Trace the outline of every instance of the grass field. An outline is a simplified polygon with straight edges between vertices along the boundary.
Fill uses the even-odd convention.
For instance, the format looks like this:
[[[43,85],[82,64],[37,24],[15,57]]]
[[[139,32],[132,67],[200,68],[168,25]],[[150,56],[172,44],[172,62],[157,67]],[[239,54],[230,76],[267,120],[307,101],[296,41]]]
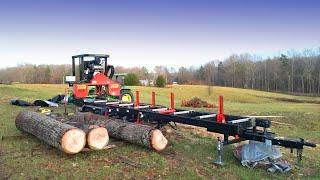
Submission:
[[[224,148],[224,160],[226,164],[223,168],[216,168],[212,163],[215,158],[215,138],[211,136],[204,136],[197,131],[182,129],[166,134],[170,144],[164,152],[159,153],[133,145],[121,142],[114,142],[118,146],[112,149],[100,151],[83,152],[76,155],[66,155],[53,148],[49,147],[32,136],[23,134],[15,128],[14,121],[18,112],[26,108],[9,105],[10,99],[17,98],[32,101],[36,99],[48,99],[64,91],[65,85],[28,85],[18,84],[16,85],[0,85],[0,163],[0,179],[103,179],[215,179],[268,179],[307,178],[320,179],[320,148],[305,148],[303,156],[303,160],[301,166],[295,166],[294,170],[287,174],[271,174],[261,169],[250,169],[242,167],[232,154],[233,145]],[[236,115],[280,115],[285,117],[270,119],[273,121],[272,130],[281,136],[303,137],[320,145],[320,97],[313,97],[297,96],[242,89],[218,87],[213,87],[208,97],[208,86],[196,86],[179,85],[169,88],[131,87],[141,91],[141,102],[150,102],[152,90],[157,92],[157,104],[169,105],[169,93],[174,91],[178,108],[182,100],[196,96],[217,104],[219,95],[224,95],[225,113]],[[293,164],[296,162],[295,154],[291,154],[289,150],[281,148],[284,157]],[[216,111],[213,109],[200,109],[208,111]],[[122,160],[127,159],[132,163],[127,163]],[[69,106],[69,111],[73,110],[73,106]],[[52,109],[57,112],[62,109]]]

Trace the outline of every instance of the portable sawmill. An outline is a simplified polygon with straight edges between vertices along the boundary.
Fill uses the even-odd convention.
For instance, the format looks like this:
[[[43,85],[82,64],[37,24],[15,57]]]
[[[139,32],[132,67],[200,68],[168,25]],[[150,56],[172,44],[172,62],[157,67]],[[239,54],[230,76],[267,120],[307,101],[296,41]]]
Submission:
[[[297,157],[299,161],[302,159],[302,153],[304,146],[316,147],[316,144],[306,141],[302,138],[291,138],[277,137],[275,133],[270,132],[271,121],[267,119],[229,115],[225,115],[223,109],[223,99],[220,95],[220,100],[219,111],[215,113],[203,112],[191,110],[175,108],[174,95],[172,92],[170,95],[170,107],[160,105],[156,105],[156,93],[152,91],[151,98],[151,103],[140,103],[139,91],[136,91],[135,101],[129,88],[122,86],[117,79],[113,80],[114,72],[114,67],[106,64],[109,55],[101,54],[85,54],[72,56],[72,76],[67,76],[66,79],[72,89],[70,96],[74,99],[74,103],[79,106],[82,112],[90,112],[101,115],[121,119],[125,121],[152,125],[159,129],[168,124],[174,128],[176,123],[178,123],[206,128],[210,132],[220,133],[224,135],[223,144],[226,145],[248,140],[263,142],[270,145],[276,145],[288,148],[297,150]],[[76,60],[79,62],[76,67]]]

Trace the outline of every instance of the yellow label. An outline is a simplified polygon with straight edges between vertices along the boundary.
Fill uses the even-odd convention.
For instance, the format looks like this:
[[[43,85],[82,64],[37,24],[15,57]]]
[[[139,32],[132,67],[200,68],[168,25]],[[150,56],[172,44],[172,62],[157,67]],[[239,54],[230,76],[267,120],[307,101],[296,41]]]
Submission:
[[[112,84],[111,83],[110,88],[114,89],[119,88],[119,84]]]
[[[83,90],[87,88],[87,86],[85,85],[77,85],[77,90]]]

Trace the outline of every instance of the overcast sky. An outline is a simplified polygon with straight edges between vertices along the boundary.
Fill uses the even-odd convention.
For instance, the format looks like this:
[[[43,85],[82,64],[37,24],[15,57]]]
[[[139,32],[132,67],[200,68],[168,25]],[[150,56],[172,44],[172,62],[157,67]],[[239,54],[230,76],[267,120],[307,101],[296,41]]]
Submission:
[[[175,67],[197,65],[215,59],[223,59],[233,53],[255,53],[261,55],[273,55],[283,50],[294,49],[312,48],[320,46],[320,1],[303,0],[299,1],[271,0],[196,0],[192,1],[184,0],[178,1],[170,0],[126,1],[120,0],[116,1],[80,0],[0,0],[0,49],[1,59],[0,68],[28,62],[38,64],[44,63],[53,64],[61,64],[70,63],[72,55],[84,53],[105,53],[110,54],[110,64],[130,67],[135,66],[144,66],[151,68],[156,65],[163,65]]]

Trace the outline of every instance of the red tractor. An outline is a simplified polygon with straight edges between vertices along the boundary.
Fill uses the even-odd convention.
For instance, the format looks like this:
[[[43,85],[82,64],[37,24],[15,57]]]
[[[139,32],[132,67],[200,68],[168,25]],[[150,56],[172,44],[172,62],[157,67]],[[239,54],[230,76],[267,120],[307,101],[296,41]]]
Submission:
[[[84,54],[72,56],[72,76],[66,76],[66,82],[68,82],[70,87],[72,87],[72,94],[68,97],[72,97],[76,105],[82,105],[86,101],[91,101],[97,99],[101,99],[106,100],[113,99],[111,100],[117,99],[123,102],[133,102],[134,98],[132,94],[130,89],[125,87],[120,84],[116,78],[113,79],[114,73],[114,66],[106,64],[109,57],[109,55],[103,54]]]

